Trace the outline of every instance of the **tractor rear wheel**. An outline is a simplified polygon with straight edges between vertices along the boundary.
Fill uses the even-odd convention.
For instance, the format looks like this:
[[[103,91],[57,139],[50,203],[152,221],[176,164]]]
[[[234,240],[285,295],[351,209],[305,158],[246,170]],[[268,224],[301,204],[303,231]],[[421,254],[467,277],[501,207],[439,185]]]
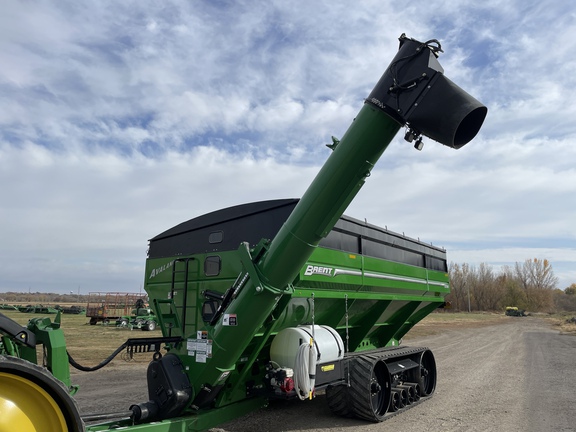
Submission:
[[[16,357],[0,356],[0,410],[3,414],[0,418],[0,432],[16,431],[21,432],[83,432],[84,428],[77,405],[70,395],[64,385],[45,370],[37,365]]]

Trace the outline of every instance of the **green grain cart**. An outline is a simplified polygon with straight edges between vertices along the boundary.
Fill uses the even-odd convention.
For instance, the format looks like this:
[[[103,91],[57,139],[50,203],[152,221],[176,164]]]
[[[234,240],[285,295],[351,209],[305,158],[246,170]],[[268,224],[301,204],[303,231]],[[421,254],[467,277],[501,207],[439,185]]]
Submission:
[[[144,284],[168,350],[163,356],[158,348],[147,372],[149,400],[127,406],[127,417],[85,427],[89,432],[114,430],[158,432],[202,431],[263,406],[271,399],[310,399],[323,390],[334,413],[377,422],[428,399],[436,387],[436,363],[428,348],[401,346],[401,339],[417,322],[442,305],[449,288],[445,250],[342,215],[401,126],[406,126],[405,139],[421,150],[422,134],[457,150],[477,135],[488,109],[445,77],[436,57],[441,50],[438,41],[419,42],[402,35],[398,52],[344,136],[332,143],[330,156],[302,198],[251,203],[224,209],[184,222],[151,239]],[[29,421],[41,408],[54,423],[60,422],[54,431],[85,430],[72,399],[53,389],[61,387],[22,360],[6,356],[0,359],[0,399],[9,399],[4,385],[26,386],[31,381],[48,391],[28,413],[24,404],[14,403]],[[12,335],[9,354],[18,356],[18,329],[0,321],[5,334]]]

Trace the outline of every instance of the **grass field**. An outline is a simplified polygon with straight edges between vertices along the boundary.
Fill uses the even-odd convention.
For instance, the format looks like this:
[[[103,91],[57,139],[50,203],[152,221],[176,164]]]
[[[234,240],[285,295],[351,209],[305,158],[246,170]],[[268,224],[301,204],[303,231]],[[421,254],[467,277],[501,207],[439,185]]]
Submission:
[[[89,319],[84,315],[62,314],[61,327],[65,335],[68,351],[75,361],[84,366],[95,366],[105,359],[129,338],[162,336],[159,330],[151,332],[135,329],[119,328],[114,325],[105,325],[101,324],[93,325],[88,324]],[[25,327],[31,318],[44,317],[42,315],[3,310],[2,313]],[[140,360],[148,362],[151,358],[151,354],[136,354],[134,360]],[[112,363],[124,362],[119,354]],[[47,315],[53,322],[56,315]]]
[[[576,313],[568,314],[570,313],[564,313],[560,314],[556,314],[548,316],[545,318],[551,325],[562,333],[567,334],[576,335],[576,324],[573,320],[576,315]]]

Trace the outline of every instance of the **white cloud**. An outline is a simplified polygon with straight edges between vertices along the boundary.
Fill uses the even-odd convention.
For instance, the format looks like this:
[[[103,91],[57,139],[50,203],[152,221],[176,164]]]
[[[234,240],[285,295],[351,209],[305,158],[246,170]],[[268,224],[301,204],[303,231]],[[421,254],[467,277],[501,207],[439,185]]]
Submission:
[[[189,218],[230,205],[256,200],[300,196],[328,153],[324,146],[332,135],[341,137],[396,51],[400,33],[423,40],[437,37],[446,52],[439,58],[448,76],[488,106],[488,117],[477,139],[458,152],[428,141],[420,154],[399,138],[395,139],[347,214],[451,248],[450,258],[519,261],[538,255],[560,263],[554,267],[564,282],[576,277],[575,240],[576,152],[576,78],[573,74],[576,33],[574,6],[552,2],[487,2],[447,1],[386,4],[374,0],[352,5],[345,2],[302,2],[288,6],[281,2],[190,3],[150,4],[109,2],[79,5],[73,2],[36,2],[33,9],[16,2],[4,5],[0,20],[0,188],[0,234],[3,244],[0,290],[30,285],[67,291],[79,285],[96,289],[132,289],[141,283],[147,238]],[[32,276],[24,263],[35,263]]]
[[[157,160],[140,157],[128,158],[112,153],[56,154],[38,146],[29,145],[22,149],[6,146],[0,149],[0,180],[5,186],[0,194],[3,205],[0,217],[4,247],[0,255],[4,268],[2,275],[2,290],[30,287],[34,290],[44,287],[67,290],[80,285],[92,291],[136,289],[142,277],[147,239],[183,221],[219,208],[250,201],[255,198],[298,197],[303,193],[302,185],[311,181],[316,168],[302,168],[296,171],[290,166],[276,163],[272,158],[256,159],[248,155],[238,156],[210,147],[198,147],[188,154],[172,152]]]

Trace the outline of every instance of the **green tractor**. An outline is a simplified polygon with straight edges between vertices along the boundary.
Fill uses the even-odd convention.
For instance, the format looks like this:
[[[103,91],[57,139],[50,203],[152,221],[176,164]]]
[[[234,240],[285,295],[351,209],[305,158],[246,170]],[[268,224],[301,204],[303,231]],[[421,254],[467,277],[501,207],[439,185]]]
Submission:
[[[146,306],[145,301],[141,298],[136,301],[135,306],[130,316],[125,316],[119,317],[116,321],[116,326],[121,328],[140,329],[144,331],[154,331],[157,327],[157,319],[152,309]]]

